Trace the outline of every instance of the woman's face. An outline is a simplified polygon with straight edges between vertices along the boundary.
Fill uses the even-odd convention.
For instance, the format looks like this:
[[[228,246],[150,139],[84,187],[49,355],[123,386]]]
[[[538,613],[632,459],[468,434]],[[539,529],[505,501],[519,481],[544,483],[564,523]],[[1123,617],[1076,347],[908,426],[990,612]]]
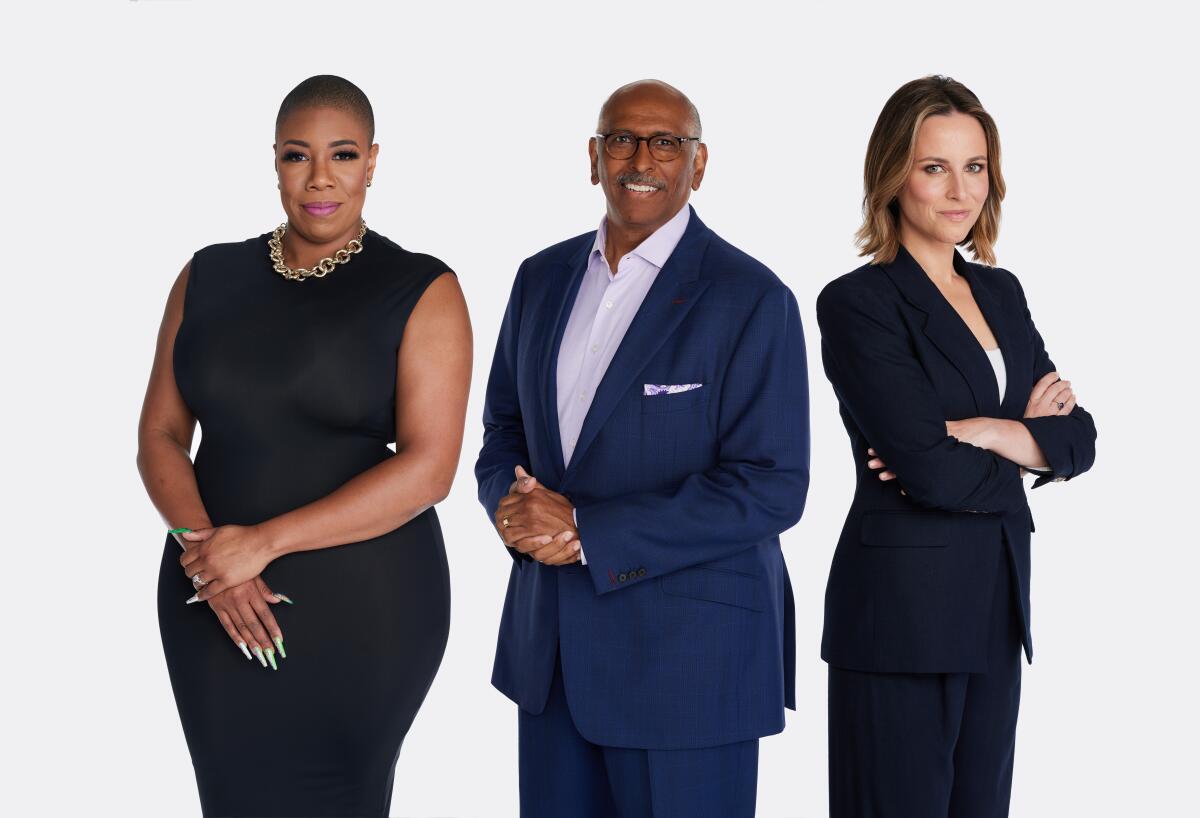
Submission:
[[[987,145],[985,133],[979,121],[972,116],[956,112],[947,115],[928,116],[920,127],[916,141],[914,165],[898,197],[901,240],[957,244],[967,237],[979,216],[988,194]]]
[[[294,111],[280,125],[276,133],[275,162],[282,204],[290,227],[314,244],[345,243],[357,235],[368,182],[373,174],[378,146],[370,144],[367,126],[351,113],[332,107],[308,107]]]

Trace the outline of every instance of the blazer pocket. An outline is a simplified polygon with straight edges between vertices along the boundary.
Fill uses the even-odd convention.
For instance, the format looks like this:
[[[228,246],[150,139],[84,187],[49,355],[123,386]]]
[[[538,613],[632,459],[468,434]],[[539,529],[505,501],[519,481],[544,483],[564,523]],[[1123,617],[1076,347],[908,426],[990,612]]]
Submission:
[[[939,515],[920,512],[893,511],[864,512],[860,527],[860,541],[864,546],[917,548],[946,547],[956,532],[954,522]]]
[[[662,589],[666,594],[724,604],[761,612],[765,606],[764,580],[760,577],[729,571],[695,566],[676,571],[660,578]]]
[[[643,414],[667,413],[694,410],[702,407],[707,404],[709,391],[706,384],[697,388],[673,394],[641,395],[641,410]]]

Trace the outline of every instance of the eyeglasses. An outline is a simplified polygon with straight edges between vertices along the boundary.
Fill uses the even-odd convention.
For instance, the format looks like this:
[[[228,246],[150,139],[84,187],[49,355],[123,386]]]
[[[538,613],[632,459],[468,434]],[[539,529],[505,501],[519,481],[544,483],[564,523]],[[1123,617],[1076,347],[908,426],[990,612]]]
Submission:
[[[701,137],[682,137],[669,134],[655,134],[651,136],[637,136],[627,131],[619,131],[606,134],[595,134],[604,144],[606,153],[613,159],[624,160],[632,158],[638,151],[640,142],[646,141],[651,157],[662,162],[668,162],[677,158],[681,152],[683,143],[693,141],[699,142]]]

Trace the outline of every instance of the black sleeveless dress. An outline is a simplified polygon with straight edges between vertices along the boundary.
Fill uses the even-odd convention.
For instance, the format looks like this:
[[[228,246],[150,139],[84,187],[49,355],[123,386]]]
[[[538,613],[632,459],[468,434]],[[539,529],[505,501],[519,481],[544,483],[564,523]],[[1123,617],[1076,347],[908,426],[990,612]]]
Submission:
[[[438,519],[432,508],[397,529],[371,540],[282,556],[262,574],[270,587],[295,601],[271,606],[284,634],[286,652],[277,672],[245,659],[207,604],[184,604],[193,591],[178,562],[181,547],[167,534],[158,583],[158,613],[165,658],[206,816],[387,816],[399,748],[437,672],[449,633],[449,571]],[[174,372],[181,394],[199,422],[202,435],[194,462],[200,493],[213,524],[255,524],[323,497],[363,471],[393,456],[396,358],[407,318],[427,286],[449,268],[432,257],[410,252],[369,230],[360,253],[324,277],[291,282],[274,271],[268,257],[269,233],[240,243],[213,245],[194,254],[174,350]]]

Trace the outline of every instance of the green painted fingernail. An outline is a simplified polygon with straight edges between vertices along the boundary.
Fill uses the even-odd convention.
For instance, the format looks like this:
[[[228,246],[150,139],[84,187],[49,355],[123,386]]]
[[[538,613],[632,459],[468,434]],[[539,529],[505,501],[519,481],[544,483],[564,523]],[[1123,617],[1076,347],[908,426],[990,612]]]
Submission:
[[[288,596],[279,593],[275,593],[275,596],[281,600],[289,604],[294,604],[292,600]]]
[[[276,636],[273,640],[278,650],[281,657],[285,659],[287,655],[284,646],[283,640],[281,636]]]
[[[266,648],[266,655],[272,669],[277,671],[277,666],[275,658],[275,651],[271,648]]]
[[[260,662],[264,668],[267,667],[267,662],[262,650],[258,645],[253,648],[253,653]]]
[[[172,534],[185,533],[191,533],[192,530],[189,528],[183,527],[178,528],[170,529],[168,533]]]

